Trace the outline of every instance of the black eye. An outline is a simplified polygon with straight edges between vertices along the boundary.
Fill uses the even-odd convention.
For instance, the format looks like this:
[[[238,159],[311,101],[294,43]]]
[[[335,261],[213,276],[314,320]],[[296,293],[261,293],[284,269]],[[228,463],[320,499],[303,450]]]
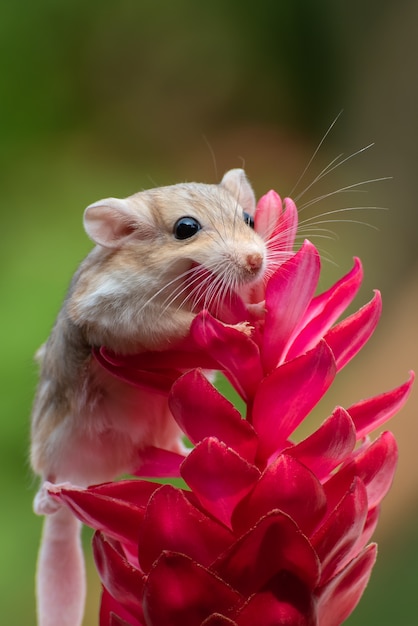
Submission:
[[[254,229],[254,217],[248,213],[246,212],[243,213],[243,218],[245,222],[250,228]]]
[[[174,224],[173,233],[176,239],[183,240],[189,238],[193,236],[201,229],[201,225],[195,218],[191,217],[182,217]]]

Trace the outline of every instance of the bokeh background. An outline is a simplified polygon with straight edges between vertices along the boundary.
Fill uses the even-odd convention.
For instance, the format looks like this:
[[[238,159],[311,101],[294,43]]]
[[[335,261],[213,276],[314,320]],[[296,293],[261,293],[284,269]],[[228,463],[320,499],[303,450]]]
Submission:
[[[353,255],[362,257],[366,277],[356,306],[368,301],[375,286],[383,291],[384,311],[381,324],[367,347],[342,373],[317,413],[322,420],[336,404],[348,404],[402,383],[410,368],[418,368],[417,312],[418,308],[417,238],[418,92],[418,4],[413,0],[272,0],[150,1],[74,0],[67,2],[21,0],[3,3],[0,7],[0,105],[1,315],[0,528],[0,612],[2,624],[35,625],[33,580],[41,523],[30,511],[36,484],[27,462],[29,412],[37,376],[31,355],[46,338],[75,267],[91,247],[81,228],[83,207],[101,197],[129,195],[142,188],[189,180],[216,183],[227,169],[244,165],[258,195],[273,187],[282,195],[300,195],[301,220],[315,218],[316,226],[302,231],[320,247],[324,257],[324,288],[350,269]],[[367,592],[348,625],[415,626],[418,622],[418,523],[417,393],[391,425],[399,440],[400,462],[393,490],[385,500],[377,537],[380,548],[379,559]],[[97,624],[99,586],[89,558],[89,602],[84,626]],[[347,157],[374,141],[376,146],[354,157],[311,186],[318,174],[341,152]],[[342,113],[303,177],[293,189],[322,138],[342,108]],[[364,181],[389,176],[393,179],[353,187],[355,191],[333,192]],[[322,213],[350,207],[385,207],[342,212],[321,217]],[[336,234],[332,239],[322,238],[320,228],[328,228]],[[91,534],[85,532],[87,554]]]

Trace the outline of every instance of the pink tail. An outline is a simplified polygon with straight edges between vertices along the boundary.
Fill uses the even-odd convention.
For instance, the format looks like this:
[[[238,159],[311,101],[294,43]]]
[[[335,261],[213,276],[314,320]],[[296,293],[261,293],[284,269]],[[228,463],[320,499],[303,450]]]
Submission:
[[[81,524],[68,509],[63,507],[56,512],[45,517],[42,540],[38,559],[37,578],[37,596],[38,626],[81,626],[83,617],[86,590],[84,561],[80,538]]]

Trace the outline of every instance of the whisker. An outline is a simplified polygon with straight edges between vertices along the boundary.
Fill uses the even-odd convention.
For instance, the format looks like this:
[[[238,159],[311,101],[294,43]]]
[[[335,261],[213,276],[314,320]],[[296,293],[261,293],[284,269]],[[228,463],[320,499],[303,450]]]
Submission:
[[[319,181],[342,165],[346,163],[351,159],[369,149],[374,146],[374,143],[370,143],[341,160],[338,160],[343,156],[343,152],[335,158],[320,172],[306,188],[294,198],[295,202],[301,199],[305,193],[315,185]]]
[[[325,133],[315,150],[304,169],[299,177],[296,182],[294,186],[288,195],[291,197],[303,179],[310,167],[315,158],[322,146],[327,137],[331,131],[342,114],[344,110],[341,110],[337,115]]]
[[[312,222],[317,223],[318,218],[326,217],[327,216],[346,212],[363,211],[369,210],[374,211],[387,211],[388,209],[387,207],[373,206],[356,206],[354,207],[343,207],[321,213],[320,214],[305,218],[299,223],[299,228],[304,225]]]
[[[337,267],[339,266],[337,262],[332,258],[329,256],[328,251],[326,251],[323,249],[318,248],[318,249],[320,253],[321,261],[323,261],[330,264],[335,267]]]
[[[215,281],[210,284],[210,286],[205,295],[204,302],[204,308],[207,310],[211,310],[214,304],[216,304],[215,310],[215,314],[218,314],[222,298],[221,295],[220,288],[222,290],[223,282],[218,275]]]
[[[205,134],[202,134],[202,138],[206,145],[209,151],[209,153],[212,159],[212,163],[216,180],[218,180],[218,169],[216,159],[216,157],[212,146]]]
[[[391,180],[393,177],[387,176],[377,178],[369,179],[357,182],[327,193],[317,197],[305,203],[299,207],[299,212],[316,203],[320,201],[343,192],[352,191],[368,191],[366,190],[358,190],[358,187],[377,182],[381,182],[387,180]]]
[[[343,223],[350,224],[357,224],[369,227],[377,231],[380,229],[375,225],[371,224],[362,220],[346,219],[333,219],[331,220],[321,220],[315,223],[318,224],[330,224],[335,223],[339,224]]]
[[[193,272],[191,280],[186,283],[179,284],[167,297],[162,304],[162,313],[165,313],[176,300],[180,298],[182,294],[188,291],[192,285],[196,285],[186,296],[180,303],[177,308],[181,308],[186,303],[191,300],[196,291],[203,285],[200,281],[202,276],[205,276],[206,272],[205,268],[201,266],[197,268],[192,268],[192,272]],[[203,284],[207,281],[204,278]]]
[[[307,187],[294,198],[294,201],[297,202],[312,186],[322,178],[325,177],[328,171],[331,171],[332,166],[342,157],[344,153],[341,153],[329,162],[313,180]]]
[[[172,288],[175,283],[180,282],[167,296],[165,300],[162,303],[160,315],[163,315],[172,304],[177,299],[194,283],[200,280],[201,275],[205,275],[205,268],[201,267],[192,267],[187,270],[177,277],[170,281],[149,298],[146,303],[139,311],[139,313],[152,301],[159,296],[165,291]],[[190,295],[183,300],[183,304],[189,300]],[[184,279],[188,278],[192,277],[185,285]],[[178,308],[181,308],[181,303]]]
[[[203,303],[203,308],[207,310],[211,308],[214,301],[217,295],[218,289],[218,284],[221,283],[221,277],[217,275],[214,275],[214,279],[209,282],[205,290],[200,292],[198,300],[196,304],[199,304],[201,300]]]
[[[215,262],[207,267],[194,268],[194,275],[191,281],[189,280],[187,285],[180,284],[166,299],[163,303],[162,314],[177,300],[180,300],[177,307],[179,309],[190,301],[191,311],[201,306],[202,301],[204,308],[210,308],[215,304],[218,311],[223,301],[231,290],[231,278],[228,277],[224,267],[220,262]],[[185,297],[181,299],[182,294],[188,292]],[[230,268],[229,273],[234,274]],[[206,274],[210,271],[210,275]],[[202,276],[204,277],[202,282]]]
[[[335,167],[338,167],[339,161],[342,157],[343,157],[344,153],[340,153],[340,154],[333,158],[323,169],[318,175],[315,179],[315,181],[320,180],[321,176],[325,176],[328,170],[330,170],[333,165],[336,164]],[[300,193],[298,196],[299,198],[307,189],[306,187],[306,190]]]
[[[308,228],[304,229],[301,229],[300,235],[298,239],[301,240],[311,236],[317,239],[323,239],[334,240],[339,239],[339,235],[334,231],[330,229],[320,228]]]
[[[147,298],[147,300],[142,307],[139,308],[137,314],[141,314],[148,305],[158,297],[166,290],[170,288],[173,284],[179,280],[182,280],[183,278],[187,278],[188,275],[192,273],[194,268],[190,268],[190,269],[184,272],[167,283],[153,294],[153,295]]]

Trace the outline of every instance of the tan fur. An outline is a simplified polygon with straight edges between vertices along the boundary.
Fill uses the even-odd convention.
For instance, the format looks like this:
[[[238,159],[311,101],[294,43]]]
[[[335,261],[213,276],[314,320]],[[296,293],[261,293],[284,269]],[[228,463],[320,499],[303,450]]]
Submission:
[[[203,302],[192,311],[192,300],[182,291],[193,278],[193,274],[182,277],[194,264],[208,269],[216,275],[226,271],[225,280],[227,289],[254,282],[263,275],[266,255],[264,242],[243,220],[243,210],[253,214],[255,207],[254,195],[242,170],[231,170],[220,185],[183,184],[143,191],[124,200],[108,199],[87,207],[85,218],[86,230],[98,244],[82,263],[74,277],[67,296],[47,343],[37,352],[41,365],[40,381],[33,408],[31,461],[35,472],[53,482],[67,480],[82,485],[110,479],[123,472],[132,471],[138,464],[138,450],[151,444],[174,450],[180,450],[180,432],[169,412],[166,399],[119,382],[102,370],[91,357],[91,347],[103,345],[119,353],[131,353],[148,350],[162,350],[173,345],[187,334],[194,316]],[[196,235],[183,241],[173,237],[173,224],[183,216],[193,216],[203,227]],[[248,206],[238,205],[238,199]]]

